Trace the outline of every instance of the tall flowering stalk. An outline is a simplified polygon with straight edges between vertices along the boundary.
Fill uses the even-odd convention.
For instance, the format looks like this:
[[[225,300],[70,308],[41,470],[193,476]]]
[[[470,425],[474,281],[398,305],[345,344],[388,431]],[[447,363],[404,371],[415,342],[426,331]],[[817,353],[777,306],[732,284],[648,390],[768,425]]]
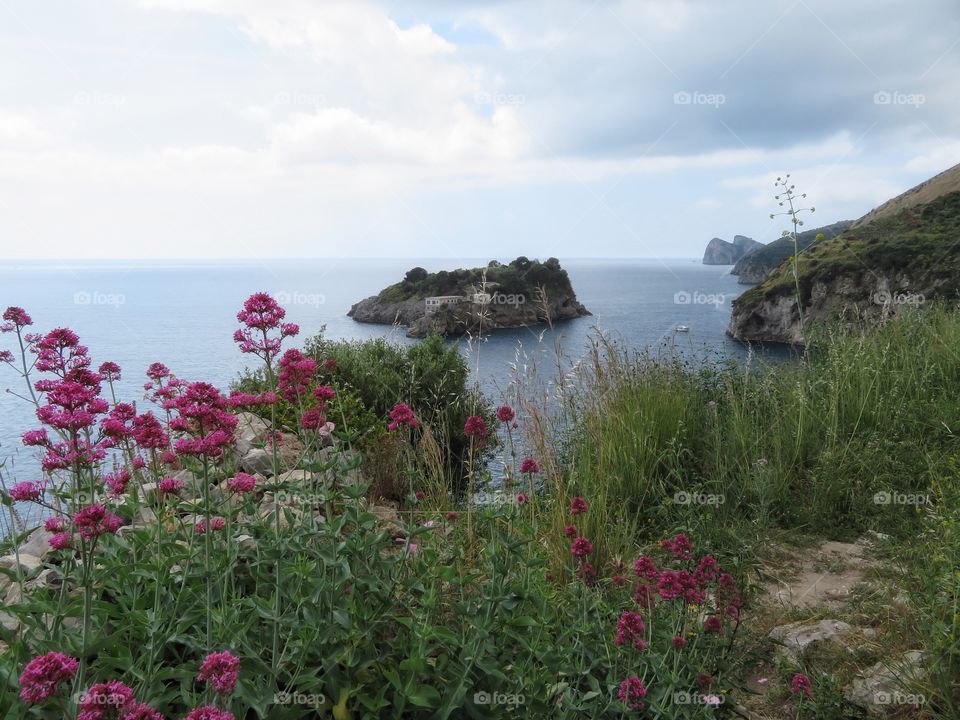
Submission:
[[[282,342],[285,338],[297,336],[299,328],[296,324],[284,322],[286,312],[269,293],[259,292],[248,297],[236,318],[242,325],[234,332],[234,339],[238,344],[241,352],[255,355],[263,360],[268,382],[272,393],[280,391],[274,368],[274,363],[281,350]],[[279,641],[281,606],[281,563],[279,557],[274,563],[275,577],[274,616],[272,644],[272,668],[275,676],[279,672],[280,650]],[[290,366],[300,362],[300,358],[290,357],[290,362],[280,369],[284,374],[284,391],[291,391],[298,385],[307,369],[302,363],[296,370]],[[270,425],[273,473],[275,478],[280,475],[279,459],[276,438],[278,427],[275,403],[271,403],[271,421]],[[274,531],[278,541],[281,533],[280,504],[275,501],[273,516]]]

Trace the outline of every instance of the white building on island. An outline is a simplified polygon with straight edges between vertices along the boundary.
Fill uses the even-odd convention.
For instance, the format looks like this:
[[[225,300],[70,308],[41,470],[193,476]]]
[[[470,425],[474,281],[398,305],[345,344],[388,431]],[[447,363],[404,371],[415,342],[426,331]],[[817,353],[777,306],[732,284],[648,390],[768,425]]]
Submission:
[[[430,314],[434,313],[443,307],[448,308],[452,308],[466,299],[462,296],[447,295],[449,296],[433,296],[425,298],[425,310],[426,314]]]

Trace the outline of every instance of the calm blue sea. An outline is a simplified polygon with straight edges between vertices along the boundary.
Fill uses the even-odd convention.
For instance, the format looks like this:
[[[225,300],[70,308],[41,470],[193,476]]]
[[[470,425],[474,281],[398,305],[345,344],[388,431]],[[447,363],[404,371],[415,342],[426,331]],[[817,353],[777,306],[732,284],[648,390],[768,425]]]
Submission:
[[[232,342],[236,311],[251,292],[266,290],[284,301],[289,320],[299,324],[303,338],[324,330],[328,337],[358,339],[387,336],[399,343],[413,342],[391,327],[359,324],[345,316],[351,304],[402,278],[407,269],[419,265],[431,271],[483,265],[487,260],[467,259],[289,260],[242,262],[133,262],[8,262],[0,266],[0,308],[19,304],[32,315],[38,333],[61,325],[74,329],[89,348],[95,366],[106,359],[117,362],[124,371],[119,393],[125,400],[141,400],[145,369],[153,361],[165,362],[180,378],[209,381],[225,389],[249,361]],[[552,332],[539,328],[496,331],[479,344],[456,340],[474,368],[480,352],[478,381],[497,400],[507,390],[519,352],[524,364],[553,368],[557,340],[570,363],[584,352],[593,333],[603,332],[627,346],[638,349],[674,347],[679,352],[712,362],[746,357],[747,349],[725,336],[731,302],[743,289],[725,267],[706,267],[697,260],[562,260],[580,300],[594,315],[556,325]],[[4,475],[7,482],[35,479],[38,465],[30,450],[20,446],[19,435],[37,424],[29,405],[6,392],[0,393],[0,457],[8,459]],[[4,365],[0,369],[0,387],[20,391],[19,379]],[[0,348],[13,349],[11,335],[0,335]],[[679,324],[689,326],[689,333],[675,333]]]

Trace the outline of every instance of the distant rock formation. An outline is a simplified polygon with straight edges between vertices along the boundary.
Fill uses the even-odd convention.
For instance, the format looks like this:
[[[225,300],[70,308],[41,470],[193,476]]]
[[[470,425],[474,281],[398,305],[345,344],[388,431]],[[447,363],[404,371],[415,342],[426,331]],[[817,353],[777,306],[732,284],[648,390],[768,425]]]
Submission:
[[[432,332],[447,336],[494,329],[521,327],[591,315],[577,299],[568,276],[555,257],[542,263],[522,256],[507,264],[491,261],[486,267],[429,273],[420,267],[408,271],[403,281],[387,287],[377,295],[362,300],[351,307],[347,315],[359,322],[407,326],[407,337],[424,337]]]
[[[732,243],[716,237],[709,242],[705,251],[702,264],[711,265],[734,265],[742,258],[764,247],[764,245],[748,237],[736,234]]]

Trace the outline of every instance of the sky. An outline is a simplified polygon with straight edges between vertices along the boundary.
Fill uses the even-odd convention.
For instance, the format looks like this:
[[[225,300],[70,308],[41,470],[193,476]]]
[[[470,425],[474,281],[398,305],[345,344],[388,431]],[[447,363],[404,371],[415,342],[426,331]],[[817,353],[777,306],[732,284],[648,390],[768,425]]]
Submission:
[[[0,5],[0,259],[359,257],[697,257],[711,238],[743,234],[768,243],[788,227],[773,198],[775,178],[787,172],[815,209],[807,228],[858,217],[879,203],[960,161],[960,3],[953,0],[84,0],[1,0]]]

